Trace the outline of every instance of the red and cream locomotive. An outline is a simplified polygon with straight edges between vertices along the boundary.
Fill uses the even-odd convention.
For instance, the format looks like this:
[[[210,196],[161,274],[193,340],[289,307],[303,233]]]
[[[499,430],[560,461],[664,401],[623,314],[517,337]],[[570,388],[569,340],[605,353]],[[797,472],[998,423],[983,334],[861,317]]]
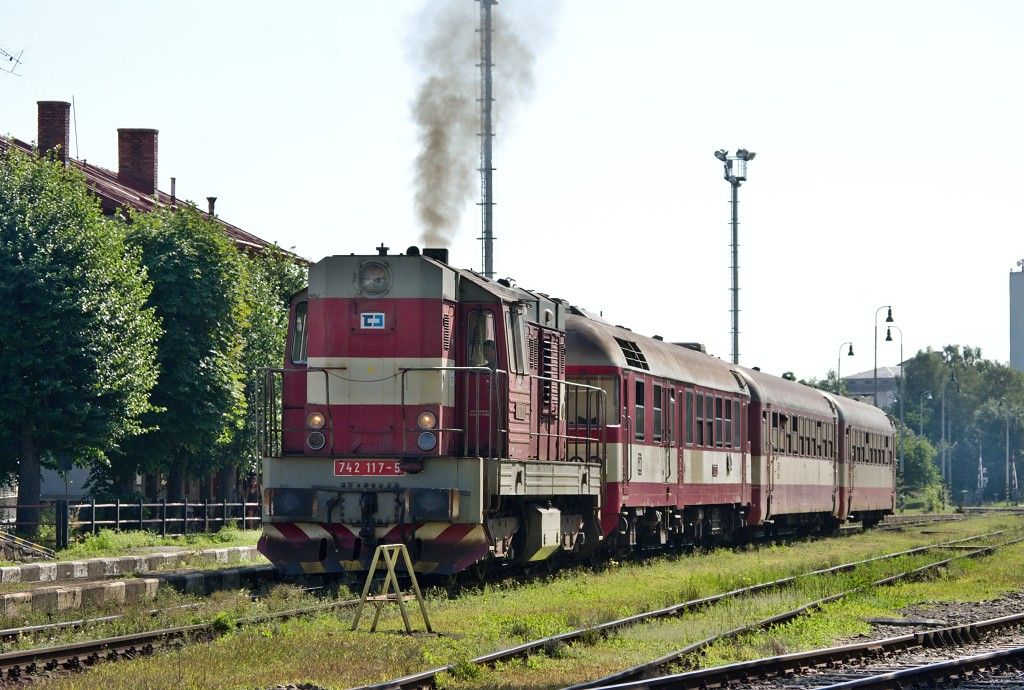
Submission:
[[[266,372],[261,413],[261,446],[264,456],[264,531],[258,548],[282,570],[297,573],[360,570],[378,543],[406,542],[419,572],[450,574],[494,562],[530,563],[568,552],[581,558],[648,545],[729,540],[750,532],[830,529],[853,517],[870,525],[893,510],[895,498],[894,429],[890,418],[874,407],[719,360],[695,346],[640,336],[559,300],[447,265],[447,250],[410,250],[393,256],[382,246],[377,255],[328,257],[310,267],[309,288],[293,298],[285,367]]]

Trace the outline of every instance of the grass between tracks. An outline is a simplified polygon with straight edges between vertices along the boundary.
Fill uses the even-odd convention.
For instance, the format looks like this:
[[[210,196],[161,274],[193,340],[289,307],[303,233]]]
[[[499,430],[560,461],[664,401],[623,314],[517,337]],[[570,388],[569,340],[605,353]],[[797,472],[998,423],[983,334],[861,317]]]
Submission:
[[[260,530],[243,530],[231,525],[212,533],[189,534],[185,536],[163,537],[156,533],[145,531],[127,531],[117,532],[107,529],[100,530],[96,535],[88,535],[57,553],[57,560],[74,560],[97,557],[108,557],[157,550],[152,547],[173,547],[195,550],[233,546],[248,546],[255,545],[260,535]]]
[[[611,565],[601,572],[567,571],[545,581],[499,582],[449,601],[440,591],[429,592],[430,619],[442,636],[404,636],[398,614],[391,610],[382,621],[383,633],[349,632],[350,612],[243,628],[205,645],[186,646],[145,659],[102,666],[85,674],[41,681],[40,688],[250,688],[305,681],[333,689],[374,682],[460,660],[544,636],[791,574],[986,531],[1024,526],[1024,519],[1010,515],[911,528],[905,532],[879,532],[738,551],[723,550],[680,557]],[[600,676],[655,657],[717,632],[804,604],[809,601],[938,558],[932,553],[875,564],[844,575],[809,579],[785,590],[719,605],[675,619],[627,628],[607,639],[591,639],[488,670],[477,670],[464,663],[441,682],[455,688],[555,688]],[[888,600],[890,591],[859,599],[873,615],[937,597],[981,598],[1024,587],[1024,547],[1009,549],[979,566],[960,564],[918,591],[907,585],[892,589],[906,598]],[[864,613],[840,613],[854,620],[836,622],[831,608],[824,622],[802,631],[794,624],[791,639],[781,635],[787,626],[780,628],[771,644],[797,648],[851,633]],[[755,638],[735,649],[754,656]],[[727,650],[714,650],[710,659],[727,659]]]

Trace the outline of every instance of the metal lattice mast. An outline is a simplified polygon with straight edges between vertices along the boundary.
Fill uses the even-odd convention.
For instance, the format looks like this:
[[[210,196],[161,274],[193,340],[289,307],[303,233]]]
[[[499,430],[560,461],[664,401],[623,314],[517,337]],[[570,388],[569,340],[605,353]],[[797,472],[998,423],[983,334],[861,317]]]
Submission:
[[[492,32],[491,9],[498,0],[478,0],[480,4],[480,80],[480,141],[481,147],[479,172],[481,176],[481,211],[482,233],[482,272],[485,277],[490,278],[494,277],[493,258],[493,177],[492,154],[493,131],[492,126],[492,81],[491,36]]]

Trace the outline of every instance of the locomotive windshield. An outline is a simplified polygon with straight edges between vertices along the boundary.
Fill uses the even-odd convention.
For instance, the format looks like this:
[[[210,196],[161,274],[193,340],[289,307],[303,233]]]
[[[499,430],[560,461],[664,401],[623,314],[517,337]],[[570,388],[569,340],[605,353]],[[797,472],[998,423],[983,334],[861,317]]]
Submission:
[[[467,324],[468,362],[469,366],[481,367],[488,366],[495,369],[495,334],[494,317],[491,312],[484,310],[476,310],[468,314]]]

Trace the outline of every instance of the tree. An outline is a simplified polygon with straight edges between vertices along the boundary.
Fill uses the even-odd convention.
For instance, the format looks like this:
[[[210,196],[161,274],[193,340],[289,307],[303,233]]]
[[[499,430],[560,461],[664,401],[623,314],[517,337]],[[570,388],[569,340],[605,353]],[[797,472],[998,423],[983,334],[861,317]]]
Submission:
[[[226,470],[221,483],[226,487],[232,483],[228,475],[235,469],[248,473],[258,471],[260,458],[256,446],[256,421],[258,374],[262,368],[283,366],[290,298],[307,284],[307,269],[296,263],[294,257],[275,247],[269,247],[258,253],[243,257],[247,268],[246,298],[250,309],[248,324],[244,331],[245,345],[242,356],[242,364],[246,379],[246,397],[248,413],[245,418],[244,425],[231,443],[222,448],[221,468]]]
[[[81,464],[106,462],[108,451],[145,430],[139,419],[153,411],[149,395],[157,379],[156,342],[161,329],[152,307],[146,305],[152,291],[136,249],[126,243],[124,225],[104,218],[82,176],[51,158],[38,159],[10,148],[0,158],[0,362],[0,470],[9,477],[16,473],[19,487],[18,523],[38,523],[39,510],[28,506],[39,503],[41,465],[62,456]],[[24,533],[35,533],[35,527],[27,524]]]
[[[905,428],[903,432],[904,454],[904,471],[903,480],[905,489],[910,492],[917,492],[927,488],[940,485],[941,479],[935,460],[938,451],[926,438],[920,437]]]
[[[163,322],[165,333],[159,343],[160,376],[153,391],[153,401],[162,411],[150,413],[145,419],[153,429],[135,441],[126,457],[129,466],[166,471],[168,497],[175,499],[182,495],[184,477],[206,475],[220,458],[220,450],[230,444],[243,425],[245,411],[243,349],[249,306],[246,299],[246,265],[220,226],[198,213],[194,208],[179,208],[134,215],[127,240],[139,249],[154,286],[149,302]]]
[[[846,384],[838,378],[836,371],[830,369],[827,373],[824,379],[811,378],[807,380],[801,379],[799,383],[821,390],[831,393],[846,396],[848,395],[848,390]]]

